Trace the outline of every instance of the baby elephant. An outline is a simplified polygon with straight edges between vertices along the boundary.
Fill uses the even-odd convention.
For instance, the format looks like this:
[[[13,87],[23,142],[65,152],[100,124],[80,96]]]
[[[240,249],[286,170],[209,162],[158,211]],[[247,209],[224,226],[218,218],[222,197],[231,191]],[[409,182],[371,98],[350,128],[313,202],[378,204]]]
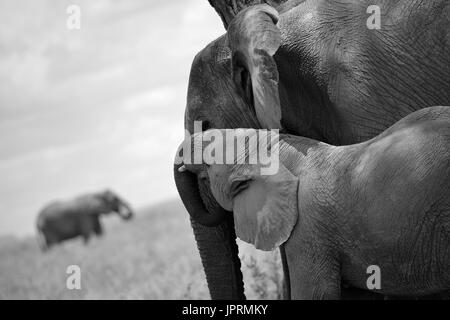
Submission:
[[[439,293],[450,289],[450,107],[434,107],[421,110],[406,117],[372,140],[354,145],[336,147],[305,138],[280,134],[279,145],[279,169],[274,175],[260,175],[261,164],[208,164],[208,175],[213,193],[220,205],[233,212],[237,236],[263,250],[271,250],[284,243],[286,252],[293,299],[340,299],[341,284],[367,289],[373,266],[378,266],[381,274],[381,287],[374,289],[380,293],[392,296],[418,296]],[[185,164],[184,169],[195,171],[197,166]],[[250,130],[239,129],[239,135],[249,135]]]
[[[39,237],[41,241],[41,246],[44,251],[48,249],[53,245],[61,242],[65,240],[81,236],[87,244],[91,234],[102,235],[102,229],[99,217],[102,214],[106,214],[116,212],[125,220],[132,218],[133,212],[129,205],[119,198],[116,194],[109,190],[97,193],[82,195],[74,199],[67,201],[60,201],[52,202],[42,209],[37,218],[37,228]]]

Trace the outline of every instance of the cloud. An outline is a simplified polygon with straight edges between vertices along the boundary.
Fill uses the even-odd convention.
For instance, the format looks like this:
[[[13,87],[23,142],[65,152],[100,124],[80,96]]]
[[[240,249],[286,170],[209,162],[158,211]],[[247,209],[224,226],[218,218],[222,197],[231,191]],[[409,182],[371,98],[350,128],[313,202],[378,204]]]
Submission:
[[[69,32],[66,27],[66,7],[73,2],[47,0],[25,1],[0,0],[0,19],[6,27],[0,29],[0,177],[0,233],[32,233],[36,213],[43,204],[56,198],[68,198],[87,191],[108,187],[115,189],[136,206],[146,205],[176,194],[172,173],[172,161],[177,147],[183,136],[183,121],[189,72],[193,56],[208,43],[224,32],[221,21],[206,0],[151,1],[145,0],[95,0],[77,0],[82,10],[82,30]]]
[[[148,91],[137,94],[126,99],[122,106],[123,110],[130,112],[134,112],[142,108],[148,108],[165,106],[169,106],[174,104],[180,94],[184,95],[184,86],[163,86],[161,87],[154,88]]]

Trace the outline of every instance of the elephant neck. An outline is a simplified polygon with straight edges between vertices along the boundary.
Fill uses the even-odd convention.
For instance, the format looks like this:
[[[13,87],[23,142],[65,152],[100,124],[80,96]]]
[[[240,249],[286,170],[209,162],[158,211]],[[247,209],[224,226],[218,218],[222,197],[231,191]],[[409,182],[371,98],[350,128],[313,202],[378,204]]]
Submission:
[[[299,190],[298,194],[300,202],[307,203],[314,202],[314,207],[317,211],[316,214],[329,213],[333,216],[338,216],[346,205],[347,195],[352,193],[351,180],[352,182],[352,167],[359,150],[357,145],[336,147],[321,143],[319,145],[309,148],[307,154],[302,157],[297,152],[297,158],[301,158],[296,169],[295,173],[299,181]],[[309,197],[314,194],[314,200]]]
[[[333,146],[307,138],[292,136],[286,136],[281,138],[280,145],[280,161],[283,166],[298,178],[301,189],[305,192],[311,188],[318,188],[324,192],[329,197],[338,197],[343,192],[342,187],[343,181],[348,180],[348,173],[351,172],[349,167],[358,151],[358,146],[347,146],[339,147]],[[338,199],[330,199],[327,203],[331,205],[338,203]]]
[[[103,197],[101,194],[97,194],[94,201],[91,202],[91,209],[92,211],[102,215],[111,213],[112,212],[111,208],[107,205],[103,199]]]

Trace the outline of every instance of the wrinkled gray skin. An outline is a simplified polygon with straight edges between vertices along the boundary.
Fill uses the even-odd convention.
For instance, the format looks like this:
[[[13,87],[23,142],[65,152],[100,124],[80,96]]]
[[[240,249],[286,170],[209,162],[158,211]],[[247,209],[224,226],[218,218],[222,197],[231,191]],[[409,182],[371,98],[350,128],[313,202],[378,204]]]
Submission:
[[[65,201],[56,201],[49,204],[42,209],[39,214],[37,220],[37,230],[41,242],[41,246],[44,251],[48,249],[52,246],[66,240],[81,236],[83,237],[85,243],[87,243],[92,234],[101,236],[103,232],[100,220],[100,216],[105,214],[116,213],[125,220],[131,219],[133,215],[131,207],[110,190],[97,193],[82,195],[71,200]]]
[[[341,282],[367,290],[367,268],[372,265],[380,266],[381,273],[381,288],[376,290],[382,294],[402,297],[432,295],[450,290],[450,107],[434,107],[421,110],[407,116],[375,138],[359,144],[337,147],[306,138],[289,135],[280,135],[279,157],[274,157],[280,168],[271,175],[262,175],[261,164],[211,164],[206,167],[213,194],[221,206],[233,212],[237,235],[240,239],[253,245],[258,249],[270,251],[285,243],[293,299],[341,299]],[[261,140],[260,132],[238,130],[228,145],[247,137]],[[209,143],[205,142],[198,147],[206,147]],[[231,147],[225,152],[234,152]],[[192,170],[195,165],[186,166]]]
[[[419,109],[435,105],[450,105],[450,2],[443,0],[378,0],[372,1],[350,0],[336,1],[316,0],[305,2],[279,16],[268,6],[255,6],[240,12],[231,23],[226,34],[210,44],[196,56],[191,69],[185,117],[185,128],[192,134],[195,120],[203,120],[203,130],[210,128],[282,128],[284,132],[314,139],[335,145],[352,144],[371,139],[405,116]],[[205,271],[212,299],[244,299],[242,278],[235,240],[233,222],[215,200],[211,193],[207,176],[204,170],[195,175],[189,172],[179,173],[175,164],[174,173],[179,193],[191,217],[193,229]],[[366,26],[368,6],[377,4],[381,7],[382,29],[370,31]]]

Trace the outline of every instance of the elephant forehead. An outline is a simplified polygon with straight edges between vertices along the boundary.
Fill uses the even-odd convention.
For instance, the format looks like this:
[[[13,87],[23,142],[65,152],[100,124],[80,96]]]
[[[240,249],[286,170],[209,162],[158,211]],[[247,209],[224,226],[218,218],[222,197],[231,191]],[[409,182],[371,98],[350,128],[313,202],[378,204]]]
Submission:
[[[214,164],[208,167],[208,173],[211,179],[215,182],[223,186],[227,194],[230,194],[230,188],[234,182],[250,180],[250,179],[255,180],[258,178],[256,173],[257,169],[253,168],[253,165],[234,165],[218,164]]]
[[[222,171],[221,174],[228,174],[228,185],[236,181],[250,179],[257,180],[262,179],[265,177],[260,175],[260,165],[256,164],[237,164],[233,165],[228,165],[227,171]]]
[[[231,75],[231,71],[228,57],[228,48],[226,44],[225,36],[222,36],[209,44],[196,55],[193,61],[190,72],[188,96],[189,98],[189,94],[194,95],[198,92],[208,93],[207,89],[216,87],[216,83],[214,81],[224,80],[226,75]]]

